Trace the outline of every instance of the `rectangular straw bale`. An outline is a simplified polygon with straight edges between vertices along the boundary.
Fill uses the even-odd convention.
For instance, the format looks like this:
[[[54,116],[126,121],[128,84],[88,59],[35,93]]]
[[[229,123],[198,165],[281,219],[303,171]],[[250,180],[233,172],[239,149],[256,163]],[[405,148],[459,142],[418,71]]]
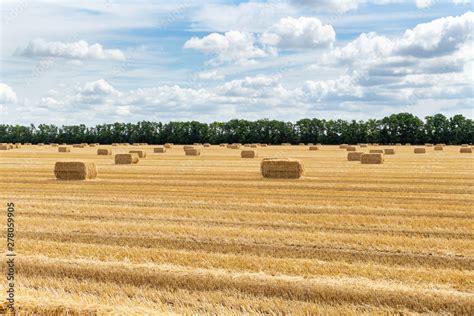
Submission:
[[[375,150],[370,150],[369,153],[374,154],[383,154],[384,152],[384,150],[380,150],[376,149],[378,150],[373,149]]]
[[[44,143],[39,143],[36,145],[40,146],[44,146]]]
[[[402,144],[400,143],[396,143],[395,146],[402,146]]]
[[[194,146],[190,145],[184,145],[183,148],[184,151],[191,149],[194,149]]]
[[[154,153],[166,153],[166,148],[164,147],[155,147],[154,149]]]
[[[251,144],[250,148],[251,147],[252,148],[256,148],[259,146],[256,144]]]
[[[56,162],[54,170],[55,175],[57,179],[62,180],[79,180],[96,179],[98,174],[96,166],[94,162],[85,162],[74,161],[70,162]]]
[[[112,143],[112,146],[116,147],[117,145],[118,147],[118,143]]]
[[[57,147],[60,146],[56,143],[51,143],[50,146],[53,147]]]
[[[389,148],[388,149],[384,149],[384,154],[387,155],[394,155],[395,153],[395,149]]]
[[[200,149],[196,148],[191,148],[193,149],[189,149],[185,150],[185,155],[188,156],[200,156],[201,154]]]
[[[84,145],[82,144],[73,144],[73,148],[84,148]]]
[[[62,147],[58,147],[58,152],[63,153],[65,153],[70,152],[70,148],[69,147],[61,146]]]
[[[434,146],[434,150],[437,151],[442,151],[443,150],[443,146],[439,145],[435,145],[437,146]]]
[[[168,149],[171,149],[173,145],[172,143],[165,143],[164,147]]]
[[[304,173],[304,166],[299,160],[288,158],[264,158],[261,163],[261,172],[263,177],[267,178],[290,179],[296,179],[302,177]]]
[[[468,147],[464,147],[460,148],[460,153],[472,153],[472,148]]]
[[[359,145],[361,148],[364,148],[368,146],[367,144],[363,143]]]
[[[230,148],[233,149],[240,149],[240,146],[242,146],[237,144],[234,144],[230,145]]]
[[[383,164],[384,162],[384,155],[381,153],[370,153],[368,154],[362,154],[361,157],[361,163],[364,164]]]
[[[226,147],[229,145],[226,143],[222,143],[218,146],[222,147]]]
[[[309,147],[310,152],[311,151],[315,151],[321,149],[317,146],[312,145],[312,146]]]
[[[280,145],[285,146],[291,146],[291,143],[283,143]]]
[[[433,144],[429,143],[425,143],[425,146],[428,147],[433,147]]]
[[[133,154],[129,153],[130,154],[116,154],[115,157],[115,164],[136,164],[139,162],[139,158],[137,154]]]
[[[258,157],[258,152],[254,150],[243,150],[241,153],[241,158],[254,158]]]
[[[361,160],[361,156],[365,153],[363,152],[359,152],[355,151],[357,152],[348,152],[348,153],[347,157],[348,161],[359,161]]]
[[[341,149],[345,149],[350,145],[346,144],[342,144],[338,147]]]
[[[212,146],[209,144],[211,143],[204,143],[203,146],[207,148]]]
[[[426,149],[424,148],[418,147],[420,148],[414,148],[414,153],[417,154],[422,154],[426,153]]]
[[[15,143],[14,147],[17,149],[21,148],[22,144],[21,146],[21,143]]]
[[[469,147],[469,145],[467,144],[462,144],[461,147]]]
[[[132,150],[128,152],[131,154],[137,154],[139,158],[146,158],[146,152],[142,150]]]
[[[8,145],[0,145],[0,150],[9,150],[10,148],[10,146]]]
[[[346,151],[353,151],[351,152],[356,151],[356,147],[354,146],[348,146],[347,148],[346,146]]]
[[[267,147],[269,145],[265,144],[262,144],[259,146],[263,147]]]
[[[103,148],[99,148],[97,151],[97,155],[112,155],[112,150],[110,149]]]

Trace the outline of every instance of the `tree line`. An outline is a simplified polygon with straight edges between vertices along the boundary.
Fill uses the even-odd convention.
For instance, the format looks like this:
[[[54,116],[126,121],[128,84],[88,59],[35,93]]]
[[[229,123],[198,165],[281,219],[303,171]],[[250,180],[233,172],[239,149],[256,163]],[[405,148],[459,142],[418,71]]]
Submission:
[[[234,119],[226,122],[201,123],[196,121],[163,123],[144,121],[136,123],[123,123],[101,124],[91,127],[84,125],[59,126],[43,124],[27,126],[0,124],[0,142],[11,143],[98,143],[106,144],[117,143],[146,143],[153,144],[174,143],[178,144],[209,143],[213,144],[226,143],[266,143],[270,144],[293,143],[353,144],[358,143],[378,143],[382,144],[401,143],[421,144],[426,143],[438,143],[453,144],[474,143],[474,121],[461,115],[456,115],[450,118],[440,114],[428,116],[423,120],[409,113],[398,113],[380,119],[356,120],[329,119],[305,118],[294,123],[267,119],[253,121]]]

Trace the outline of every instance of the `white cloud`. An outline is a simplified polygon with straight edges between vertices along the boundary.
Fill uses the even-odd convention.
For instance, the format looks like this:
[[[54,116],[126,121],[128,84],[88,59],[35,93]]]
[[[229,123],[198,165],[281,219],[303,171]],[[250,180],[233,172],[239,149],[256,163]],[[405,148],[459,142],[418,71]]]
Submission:
[[[216,70],[211,70],[213,71],[201,72],[197,74],[197,78],[201,80],[222,80],[226,77],[224,75],[220,73]]]
[[[47,42],[42,39],[33,39],[25,48],[17,50],[17,54],[20,55],[30,57],[57,57],[71,59],[75,60],[86,59],[111,60],[117,60],[121,61],[126,59],[124,54],[121,50],[115,49],[104,49],[102,45],[97,43],[92,45],[90,45],[84,40],[69,43],[57,42]]]
[[[2,83],[0,83],[0,105],[7,104],[13,104],[17,102],[17,98],[16,94],[11,87],[6,84]]]
[[[210,61],[211,64],[219,64],[227,62],[233,62],[243,64],[254,62],[255,59],[266,57],[269,53],[262,49],[255,46],[255,38],[253,34],[236,31],[230,31],[223,34],[213,33],[202,38],[193,37],[184,44],[184,48],[200,50],[205,53],[215,55],[215,59]]]
[[[281,48],[318,48],[331,46],[335,41],[336,35],[332,25],[323,25],[319,19],[312,17],[301,17],[297,19],[289,17],[282,19],[261,35],[260,39],[264,44]]]
[[[424,9],[432,6],[434,2],[434,0],[417,0],[415,1],[417,8],[422,9]]]

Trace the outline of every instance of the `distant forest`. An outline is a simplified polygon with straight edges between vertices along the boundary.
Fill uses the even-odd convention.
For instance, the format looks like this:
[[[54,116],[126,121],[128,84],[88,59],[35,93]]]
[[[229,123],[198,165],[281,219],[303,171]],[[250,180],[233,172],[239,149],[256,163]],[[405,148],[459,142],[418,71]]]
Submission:
[[[136,123],[122,123],[102,124],[91,127],[84,125],[58,126],[45,124],[25,126],[0,124],[0,142],[17,143],[98,143],[106,144],[115,143],[146,143],[153,144],[174,143],[178,144],[207,143],[215,144],[224,143],[266,143],[270,144],[293,143],[313,143],[334,144],[347,143],[351,144],[360,143],[378,143],[382,144],[401,143],[421,144],[426,143],[438,143],[453,144],[474,143],[474,121],[461,115],[456,115],[450,118],[440,114],[428,116],[423,120],[409,113],[398,113],[379,119],[369,119],[365,121],[306,118],[294,123],[267,119],[252,121],[236,119],[225,122],[201,123],[196,121],[182,122],[171,122],[165,123],[144,121]]]

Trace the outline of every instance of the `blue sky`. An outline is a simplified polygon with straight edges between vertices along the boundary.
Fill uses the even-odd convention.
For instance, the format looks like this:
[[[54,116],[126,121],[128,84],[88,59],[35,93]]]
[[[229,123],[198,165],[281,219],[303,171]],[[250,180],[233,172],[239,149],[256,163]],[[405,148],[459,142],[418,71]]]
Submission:
[[[0,0],[2,20],[0,56],[0,123],[47,123],[64,124],[81,123],[92,124],[117,121],[133,122],[140,120],[189,120],[212,121],[239,118],[253,119],[268,118],[295,120],[304,117],[363,119],[405,111],[424,116],[440,112],[449,115],[460,113],[473,118],[473,82],[472,3],[467,0],[353,0],[341,1],[319,0],[203,1],[184,0],[180,1],[16,1]]]

